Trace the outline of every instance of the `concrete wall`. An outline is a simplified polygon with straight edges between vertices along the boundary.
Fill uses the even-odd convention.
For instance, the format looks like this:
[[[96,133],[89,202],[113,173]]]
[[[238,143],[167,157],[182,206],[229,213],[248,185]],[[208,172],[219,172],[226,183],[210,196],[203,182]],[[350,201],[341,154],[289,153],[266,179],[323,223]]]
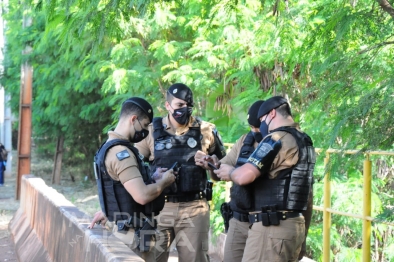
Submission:
[[[19,261],[55,261],[57,262],[68,261],[144,261],[107,231],[97,227],[92,230],[86,228],[90,224],[91,218],[77,208],[62,195],[52,188],[48,187],[43,180],[32,175],[26,175],[22,177],[20,207],[9,224],[9,229],[15,245],[15,250]]]
[[[27,262],[32,261],[42,262],[46,261],[65,262],[73,262],[92,261],[96,262],[105,261],[136,261],[141,262],[143,260],[109,232],[98,226],[91,230],[87,228],[92,218],[81,211],[76,207],[61,194],[54,189],[47,186],[43,180],[32,175],[26,175],[22,176],[20,207],[9,224],[9,229],[15,245],[15,251],[19,261]],[[224,246],[226,235],[221,233],[214,241],[210,241],[209,254],[213,261],[223,261]],[[313,261],[304,257],[303,262]]]

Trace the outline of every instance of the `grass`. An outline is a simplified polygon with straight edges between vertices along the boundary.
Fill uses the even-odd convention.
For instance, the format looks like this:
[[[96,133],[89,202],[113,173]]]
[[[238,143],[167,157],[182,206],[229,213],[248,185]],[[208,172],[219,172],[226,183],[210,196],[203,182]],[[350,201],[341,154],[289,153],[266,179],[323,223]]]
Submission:
[[[61,178],[60,185],[52,184],[52,171],[54,163],[53,159],[44,158],[39,156],[33,151],[31,161],[31,174],[32,174],[43,179],[48,186],[52,187],[62,194],[72,203],[89,216],[93,216],[97,211],[101,210],[99,203],[97,192],[97,186],[95,181],[85,180],[85,176],[83,175],[78,167],[63,165],[61,171]],[[72,181],[70,174],[72,173],[75,181]]]

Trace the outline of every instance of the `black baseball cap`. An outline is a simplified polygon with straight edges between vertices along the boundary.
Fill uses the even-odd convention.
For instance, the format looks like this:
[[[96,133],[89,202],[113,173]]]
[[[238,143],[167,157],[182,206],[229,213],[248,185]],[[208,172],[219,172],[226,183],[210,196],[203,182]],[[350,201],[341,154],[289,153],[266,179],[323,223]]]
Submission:
[[[193,98],[193,94],[191,90],[187,85],[180,83],[176,83],[172,85],[171,85],[168,90],[167,92],[173,96],[179,99],[181,99],[187,102],[187,106],[192,107],[194,106]]]
[[[149,119],[151,123],[153,119],[153,109],[151,105],[145,99],[138,97],[132,97],[128,99],[123,103],[127,103],[129,102],[134,104],[138,106],[146,115]]]
[[[250,108],[249,107],[247,118],[249,125],[256,127],[259,127],[260,125],[260,121],[258,117],[257,117],[260,106],[264,103],[264,100],[259,100],[255,102],[254,102]]]
[[[259,119],[263,116],[270,112],[272,110],[286,103],[287,105],[288,103],[288,102],[284,97],[280,96],[275,96],[266,100],[259,108],[257,118]]]

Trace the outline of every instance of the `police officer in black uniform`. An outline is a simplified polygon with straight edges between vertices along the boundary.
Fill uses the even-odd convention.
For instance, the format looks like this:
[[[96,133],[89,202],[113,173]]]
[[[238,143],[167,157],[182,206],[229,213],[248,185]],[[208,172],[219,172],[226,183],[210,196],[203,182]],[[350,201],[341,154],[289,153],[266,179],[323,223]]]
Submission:
[[[157,261],[164,262],[168,260],[170,243],[175,240],[179,261],[196,262],[203,262],[209,260],[207,253],[208,249],[209,207],[207,201],[211,200],[212,194],[212,183],[208,182],[206,170],[195,165],[194,158],[195,153],[200,150],[207,154],[215,154],[221,157],[225,155],[224,147],[216,129],[213,124],[192,116],[194,103],[192,90],[186,85],[179,82],[170,86],[167,92],[165,106],[168,111],[168,116],[155,118],[149,128],[151,136],[135,145],[139,152],[152,162],[153,168],[170,168],[175,164],[177,171],[175,183],[165,190],[166,203],[163,211],[158,218],[158,228],[163,234],[161,249],[157,248]]]
[[[161,178],[154,181],[150,178],[149,170],[142,160],[143,158],[133,144],[146,138],[149,133],[147,129],[153,118],[153,109],[147,101],[138,97],[133,97],[126,100],[122,105],[119,121],[114,131],[108,132],[108,139],[97,152],[94,159],[94,166],[98,189],[99,198],[102,211],[97,212],[89,228],[93,228],[95,223],[104,224],[108,220],[114,234],[140,256],[147,261],[155,261],[155,253],[153,249],[156,229],[156,222],[154,218],[162,209],[164,205],[164,196],[161,191],[174,182],[175,178],[172,170],[160,170]]]
[[[224,262],[240,262],[242,259],[248,234],[249,224],[248,216],[252,206],[251,190],[250,185],[240,186],[234,183],[230,189],[230,195],[231,199],[229,203],[223,203],[221,206],[221,211],[224,221],[226,234],[227,233],[224,252]],[[248,158],[252,154],[259,143],[266,134],[261,134],[259,128],[260,122],[257,116],[260,107],[264,101],[258,100],[250,106],[247,116],[247,120],[251,130],[247,133],[241,136],[232,147],[225,157],[219,161],[215,155],[211,156],[204,155],[201,151],[195,156],[196,164],[210,170],[211,176],[213,180],[220,180],[208,165],[207,161],[217,166],[221,164],[227,164],[235,167],[239,167],[246,163]]]
[[[297,261],[305,235],[305,222],[302,212],[307,209],[308,200],[312,185],[313,172],[316,159],[312,141],[308,135],[300,131],[292,117],[289,105],[286,99],[280,96],[275,96],[264,102],[259,109],[258,117],[261,121],[260,129],[262,133],[269,132],[249,158],[246,164],[238,168],[222,164],[219,170],[214,171],[220,179],[231,181],[239,185],[251,185],[253,206],[249,216],[250,228],[242,261]]]

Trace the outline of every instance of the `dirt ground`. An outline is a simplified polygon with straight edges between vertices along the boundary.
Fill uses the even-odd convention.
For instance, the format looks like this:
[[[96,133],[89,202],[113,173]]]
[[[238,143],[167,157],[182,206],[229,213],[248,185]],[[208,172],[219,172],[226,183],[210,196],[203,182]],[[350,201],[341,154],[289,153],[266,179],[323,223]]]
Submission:
[[[0,188],[0,261],[18,261],[16,257],[14,249],[14,245],[11,239],[10,234],[8,230],[8,224],[11,219],[19,206],[19,201],[15,200],[15,178],[4,177],[4,186]]]
[[[88,215],[93,216],[96,211],[100,210],[97,193],[97,189],[94,182],[85,180],[73,182],[68,174],[69,170],[63,170],[61,185],[52,185],[51,180],[52,180],[51,173],[52,173],[53,161],[40,159],[33,152],[31,162],[31,173],[43,179],[47,185],[55,188],[58,192],[63,194],[67,199]],[[0,188],[0,262],[5,261],[18,261],[14,249],[14,245],[8,230],[8,225],[14,214],[19,207],[19,201],[15,201],[16,177],[16,152],[12,152],[13,156],[11,177],[4,177],[4,186]]]

